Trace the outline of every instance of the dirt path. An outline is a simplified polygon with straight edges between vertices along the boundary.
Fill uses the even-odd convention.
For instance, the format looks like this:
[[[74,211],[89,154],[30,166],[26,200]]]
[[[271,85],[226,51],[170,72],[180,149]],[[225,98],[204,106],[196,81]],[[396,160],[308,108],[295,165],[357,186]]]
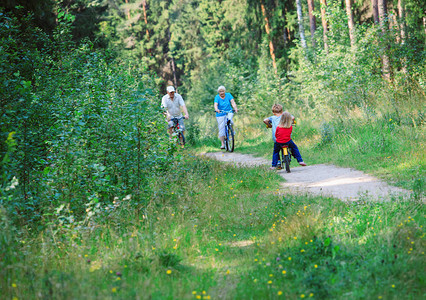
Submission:
[[[322,164],[303,167],[296,167],[296,163],[292,163],[291,173],[287,173],[283,170],[278,171],[279,175],[285,178],[286,182],[282,184],[283,189],[289,190],[294,193],[309,193],[317,195],[330,196],[346,201],[352,201],[365,198],[374,199],[374,200],[387,199],[391,196],[400,197],[409,197],[410,191],[392,186],[374,177],[353,169],[345,168]],[[215,152],[202,154],[208,157],[237,165],[252,166],[261,166],[270,167],[270,161],[266,159],[243,154],[223,152]]]

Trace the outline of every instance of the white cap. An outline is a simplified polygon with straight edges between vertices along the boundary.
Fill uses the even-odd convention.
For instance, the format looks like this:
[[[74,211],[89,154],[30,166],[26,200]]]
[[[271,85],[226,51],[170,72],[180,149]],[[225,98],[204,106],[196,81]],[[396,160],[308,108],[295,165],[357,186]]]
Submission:
[[[168,86],[167,88],[167,92],[175,92],[175,88],[172,86]]]

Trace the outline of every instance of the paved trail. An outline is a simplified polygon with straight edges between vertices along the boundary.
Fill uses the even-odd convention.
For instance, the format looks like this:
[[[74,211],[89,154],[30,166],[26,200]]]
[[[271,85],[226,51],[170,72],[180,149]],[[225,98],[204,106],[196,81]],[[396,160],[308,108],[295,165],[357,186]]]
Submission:
[[[287,173],[283,170],[277,172],[287,181],[281,187],[295,193],[309,193],[317,195],[330,196],[346,201],[353,201],[365,197],[376,200],[387,199],[391,196],[395,196],[408,197],[411,192],[403,189],[392,186],[374,177],[353,169],[345,168],[322,164],[303,167],[296,167],[296,163],[292,161],[292,166],[291,173]],[[213,153],[205,153],[204,155],[211,158],[237,165],[252,166],[270,166],[270,161],[263,158],[255,157],[250,155],[224,152],[217,152]]]

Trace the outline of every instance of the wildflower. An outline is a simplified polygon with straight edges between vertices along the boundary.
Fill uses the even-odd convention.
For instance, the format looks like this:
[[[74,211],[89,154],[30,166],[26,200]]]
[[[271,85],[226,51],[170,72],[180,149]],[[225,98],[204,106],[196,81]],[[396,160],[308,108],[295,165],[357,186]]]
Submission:
[[[197,299],[201,299],[201,295],[197,295],[196,298]]]
[[[256,283],[257,281],[257,279],[254,279],[253,282]]]
[[[282,291],[278,291],[277,295],[279,296],[283,294],[283,292]]]
[[[167,272],[165,273],[170,274],[173,272],[170,270],[171,269],[167,270]]]
[[[395,285],[392,285],[392,288],[395,288]]]
[[[15,288],[17,287],[16,283],[12,283],[12,287]]]
[[[313,266],[316,268],[319,266],[315,265]]]
[[[196,291],[192,291],[192,294],[195,295],[198,293]]]
[[[288,260],[291,261],[291,257],[288,257]]]
[[[226,274],[230,274],[230,270],[228,270],[227,269]]]
[[[304,248],[303,250],[302,248],[301,253],[305,252]]]
[[[271,284],[272,284],[272,281],[269,281],[266,283]]]
[[[203,290],[202,293],[204,296],[206,293],[206,291]]]
[[[305,296],[306,295],[302,294],[301,293],[300,298],[305,298]]]
[[[285,275],[286,274],[286,270],[283,270],[282,273],[283,274]]]
[[[315,294],[311,293],[310,292],[309,297],[313,297],[314,295]]]
[[[111,288],[113,289],[111,290],[113,293],[117,292],[117,288],[113,287],[115,288]]]
[[[273,274],[269,274],[269,277],[273,277]]]

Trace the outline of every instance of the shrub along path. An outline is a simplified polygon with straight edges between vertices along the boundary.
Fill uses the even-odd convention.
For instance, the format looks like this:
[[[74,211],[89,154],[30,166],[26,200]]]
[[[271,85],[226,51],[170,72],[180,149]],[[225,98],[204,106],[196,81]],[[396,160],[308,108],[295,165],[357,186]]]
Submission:
[[[374,177],[359,171],[349,168],[337,167],[333,165],[320,164],[303,167],[295,167],[296,163],[292,163],[291,173],[287,173],[283,169],[277,172],[287,181],[282,184],[283,189],[289,190],[294,193],[310,193],[316,195],[331,196],[346,201],[352,201],[366,198],[371,199],[378,200],[391,197],[409,197],[411,192],[407,190],[392,186]],[[266,159],[245,154],[222,152],[216,152],[212,153],[205,153],[204,155],[217,160],[244,166],[270,166],[270,161]]]

